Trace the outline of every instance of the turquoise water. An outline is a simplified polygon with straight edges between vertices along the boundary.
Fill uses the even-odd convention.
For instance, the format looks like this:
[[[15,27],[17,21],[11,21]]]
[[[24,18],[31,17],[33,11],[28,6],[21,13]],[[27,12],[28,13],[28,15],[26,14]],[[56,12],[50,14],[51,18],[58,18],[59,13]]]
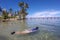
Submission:
[[[22,20],[14,21],[4,22],[0,22],[0,40],[60,40],[60,18],[58,19],[30,19]],[[36,27],[37,25],[39,28],[39,30],[37,32],[23,35],[15,35],[17,34],[11,35],[10,33],[14,31],[23,31],[24,29],[28,29]]]

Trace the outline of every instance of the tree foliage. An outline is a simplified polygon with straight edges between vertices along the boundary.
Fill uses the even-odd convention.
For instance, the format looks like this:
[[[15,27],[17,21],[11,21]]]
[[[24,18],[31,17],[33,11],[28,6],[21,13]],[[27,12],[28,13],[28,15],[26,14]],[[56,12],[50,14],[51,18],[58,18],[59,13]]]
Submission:
[[[0,6],[0,12],[2,12],[2,8]]]
[[[27,12],[27,8],[29,8],[27,3],[21,2],[19,2],[19,7],[21,8],[20,13],[21,14],[23,14],[23,17],[24,19],[27,14],[26,10]]]
[[[8,12],[6,11],[2,11],[2,15],[3,19],[7,19],[8,17]]]

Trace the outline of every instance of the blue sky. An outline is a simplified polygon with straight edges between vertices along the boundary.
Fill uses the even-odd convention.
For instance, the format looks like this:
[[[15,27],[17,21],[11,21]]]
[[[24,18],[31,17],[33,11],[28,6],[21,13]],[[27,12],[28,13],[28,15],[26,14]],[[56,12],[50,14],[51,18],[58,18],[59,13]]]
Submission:
[[[60,0],[0,0],[0,5],[2,8],[6,8],[8,11],[10,7],[11,8],[15,11],[20,10],[19,5],[18,7],[18,2],[24,1],[24,2],[28,3],[29,7],[28,11],[28,15],[26,16],[31,17],[43,17],[50,16],[48,17],[53,16],[60,16]]]

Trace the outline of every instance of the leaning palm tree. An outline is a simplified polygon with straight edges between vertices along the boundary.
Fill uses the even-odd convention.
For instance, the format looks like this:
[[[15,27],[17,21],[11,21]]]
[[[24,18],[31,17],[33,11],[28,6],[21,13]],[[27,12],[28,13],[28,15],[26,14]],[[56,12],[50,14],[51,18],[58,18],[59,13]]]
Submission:
[[[19,17],[20,15],[20,19],[24,19],[25,19],[27,12],[26,11],[28,7],[28,4],[23,2],[21,2],[20,1],[19,6],[21,9],[19,15],[20,13]],[[21,17],[22,17],[23,18],[21,18]]]

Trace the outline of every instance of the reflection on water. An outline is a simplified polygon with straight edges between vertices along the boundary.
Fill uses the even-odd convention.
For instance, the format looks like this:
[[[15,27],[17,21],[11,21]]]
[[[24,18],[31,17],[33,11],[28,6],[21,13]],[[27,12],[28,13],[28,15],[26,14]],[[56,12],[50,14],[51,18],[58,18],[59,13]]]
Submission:
[[[4,22],[0,22],[0,39],[2,40],[6,39],[4,40],[60,40],[60,19],[26,19],[28,20],[24,20],[14,21]],[[29,34],[23,35],[15,35],[17,34],[13,35],[9,34],[13,31],[24,31],[22,30],[32,28],[36,27],[37,25],[39,28],[39,30],[37,32]]]

